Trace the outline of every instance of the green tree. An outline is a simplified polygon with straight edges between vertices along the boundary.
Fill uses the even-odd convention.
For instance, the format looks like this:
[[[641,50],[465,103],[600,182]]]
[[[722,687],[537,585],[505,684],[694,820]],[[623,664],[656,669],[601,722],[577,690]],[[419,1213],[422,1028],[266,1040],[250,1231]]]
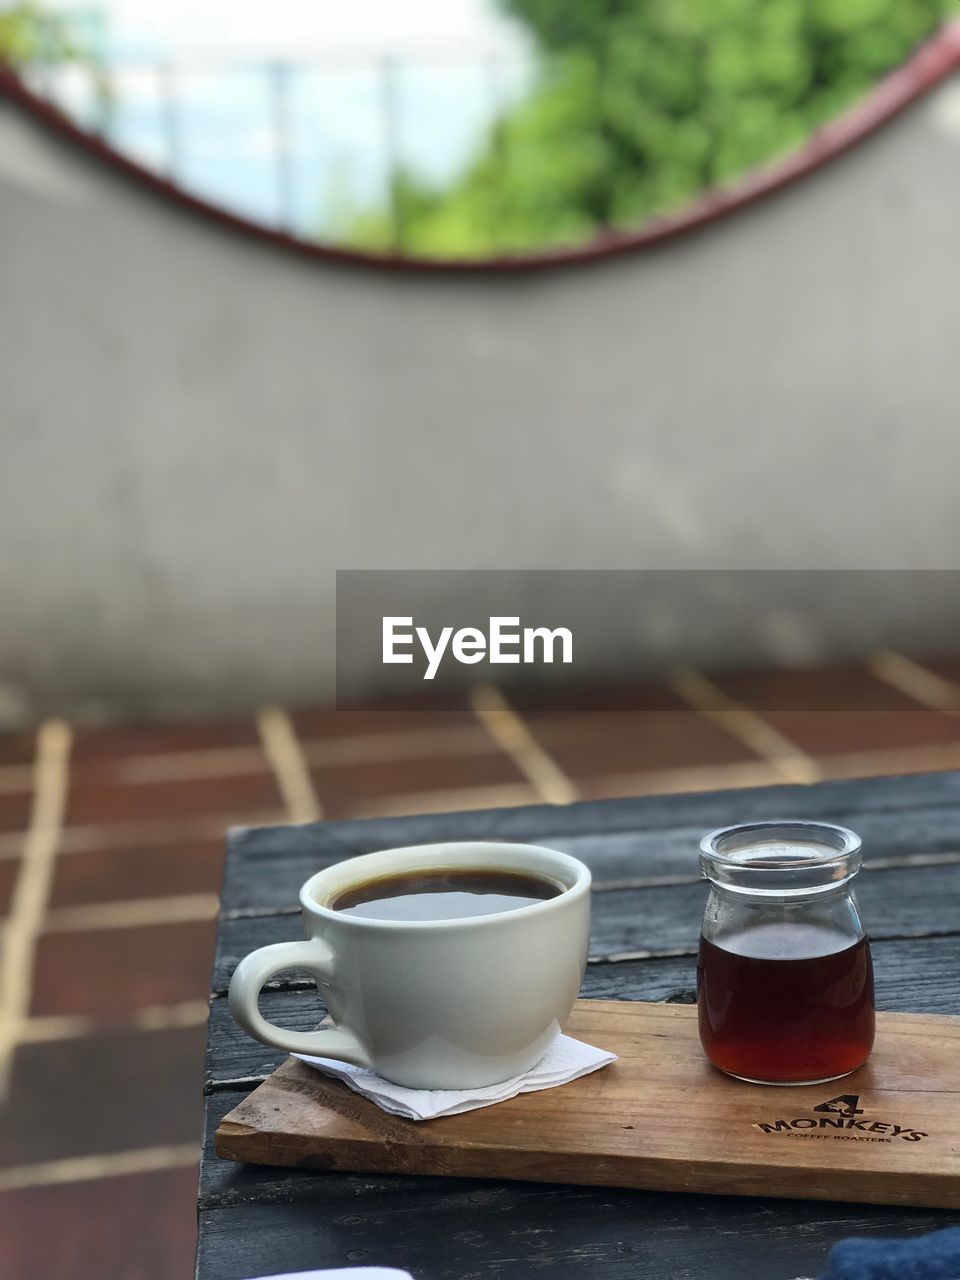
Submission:
[[[68,21],[63,17],[46,11],[32,0],[23,1],[0,11],[0,61],[18,68],[37,63],[51,64],[80,59],[83,55],[72,37]]]
[[[673,211],[706,187],[722,184],[800,144],[814,128],[838,113],[899,62],[944,18],[949,0],[499,0],[506,11],[530,28],[543,58],[537,84],[527,99],[506,113],[460,177],[444,189],[431,189],[407,172],[394,178],[390,208],[354,215],[343,229],[349,242],[372,248],[388,248],[401,224],[405,251],[441,257],[528,250],[581,241],[605,228],[632,228],[655,214]]]

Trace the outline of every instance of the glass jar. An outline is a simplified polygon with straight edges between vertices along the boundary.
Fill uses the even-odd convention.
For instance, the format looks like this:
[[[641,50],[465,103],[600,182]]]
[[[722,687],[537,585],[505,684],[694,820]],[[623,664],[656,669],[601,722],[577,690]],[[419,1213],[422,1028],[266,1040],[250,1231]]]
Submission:
[[[875,1026],[873,972],[869,946],[851,885],[861,863],[860,837],[846,828],[811,821],[751,823],[714,831],[701,840],[701,869],[711,886],[705,912],[698,961],[698,1011],[701,1042],[709,1061],[727,1074],[749,1082],[781,1085],[817,1083],[842,1077],[864,1064],[873,1046]]]

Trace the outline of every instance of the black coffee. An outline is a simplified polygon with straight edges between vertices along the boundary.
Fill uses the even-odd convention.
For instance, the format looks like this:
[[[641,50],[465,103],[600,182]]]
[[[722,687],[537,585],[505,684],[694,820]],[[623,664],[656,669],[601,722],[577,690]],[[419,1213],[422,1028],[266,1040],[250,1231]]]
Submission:
[[[514,910],[554,898],[563,892],[562,886],[550,880],[522,873],[496,870],[440,870],[402,874],[375,880],[350,888],[328,903],[331,908],[349,915],[380,920],[417,921],[466,919]]]

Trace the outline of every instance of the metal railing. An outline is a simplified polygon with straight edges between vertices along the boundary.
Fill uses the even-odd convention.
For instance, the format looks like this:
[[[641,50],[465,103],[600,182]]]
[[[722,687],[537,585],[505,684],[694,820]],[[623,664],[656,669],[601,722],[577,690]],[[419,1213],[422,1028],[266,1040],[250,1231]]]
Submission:
[[[536,72],[533,57],[452,52],[368,58],[319,56],[251,63],[130,61],[108,65],[32,66],[24,75],[33,90],[71,116],[78,124],[182,187],[290,234],[336,241],[345,229],[325,222],[325,205],[334,199],[338,167],[363,174],[355,211],[388,221],[390,250],[402,253],[408,244],[401,193],[403,179],[410,176],[429,182],[422,159],[432,148],[431,130],[443,141],[448,182],[484,148],[492,146],[505,175],[507,162],[500,123],[506,110],[520,98]],[[473,103],[456,119],[457,90],[447,93],[454,110],[429,118],[411,109],[411,101],[437,71],[473,87],[458,96]],[[338,81],[343,111],[350,112],[350,94],[341,87],[352,78],[354,99],[364,98],[352,145],[318,161],[324,138],[336,132]],[[235,130],[240,118],[257,139],[256,163],[237,158]],[[223,156],[234,154],[233,177],[217,191],[217,139]],[[221,104],[219,125],[211,131],[201,120],[219,94]],[[207,90],[198,96],[195,86],[205,79]]]

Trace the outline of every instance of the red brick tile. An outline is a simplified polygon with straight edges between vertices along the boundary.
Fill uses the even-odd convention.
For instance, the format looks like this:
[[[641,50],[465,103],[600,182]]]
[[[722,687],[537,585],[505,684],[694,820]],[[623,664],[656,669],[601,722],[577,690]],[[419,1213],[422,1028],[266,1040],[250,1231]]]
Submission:
[[[565,718],[529,719],[527,723],[539,742],[556,762],[574,781],[628,773],[737,763],[755,758],[739,741],[693,712],[684,710],[662,710],[635,713],[619,712]]]
[[[887,750],[878,755],[870,751],[830,757],[819,762],[824,779],[835,779],[923,773],[952,770],[960,766],[960,746],[956,752],[945,758],[934,753],[907,749],[902,752]]]
[[[14,1280],[185,1280],[192,1275],[196,1234],[196,1167],[161,1172],[105,1178],[94,1181],[26,1189],[0,1195],[0,1274]]]
[[[960,655],[921,655],[914,658],[918,665],[956,684],[960,688]]]
[[[5,832],[25,831],[29,823],[32,805],[32,792],[27,790],[5,793],[0,792],[0,831]]]
[[[879,680],[863,667],[846,664],[824,668],[783,671],[746,672],[714,677],[719,687],[744,705],[750,707],[808,754],[817,756],[960,741],[960,720],[920,707],[915,700]]]
[[[34,732],[0,733],[0,766],[17,766],[30,765],[34,762],[36,741]]]
[[[337,817],[403,817],[415,815],[453,813],[477,809],[518,807],[542,803],[542,797],[533,786],[523,783],[461,791],[443,791],[407,794],[360,802]]]
[[[729,765],[694,767],[664,774],[653,771],[622,775],[615,775],[586,779],[579,784],[582,799],[594,800],[646,795],[677,794],[685,792],[773,785],[784,780],[770,765],[758,758]]]
[[[199,1141],[205,1028],[198,1026],[180,1030],[114,1033],[69,1040],[20,1045],[16,1052],[9,1096],[0,1106],[0,1168],[26,1165],[69,1157],[118,1152]]]
[[[0,916],[5,916],[9,910],[19,867],[19,859],[13,858],[0,858]]]
[[[259,744],[259,734],[253,717],[248,719],[210,724],[183,723],[110,726],[87,728],[75,727],[72,756],[75,761],[104,761],[120,759],[129,756],[218,749]]]
[[[853,712],[814,710],[809,711],[791,710],[764,713],[765,719],[805,752],[816,757],[833,756],[848,752],[868,752],[936,744],[960,743],[960,722],[934,713],[921,710],[862,710]]]
[[[205,997],[208,991],[214,939],[214,921],[143,926],[139,927],[87,929],[68,932],[53,932],[41,935],[36,948],[32,1013],[37,1014],[84,1014],[111,1021],[146,1006],[167,1005]]]
[[[677,709],[684,706],[666,684],[654,680],[635,683],[606,682],[558,687],[511,688],[504,692],[508,702],[521,715],[541,721],[551,718],[566,718],[572,715],[590,715],[614,713],[649,712]]]
[[[326,815],[332,818],[348,815],[355,803],[382,797],[400,797],[404,795],[523,783],[525,779],[510,759],[493,746],[488,754],[472,756],[450,756],[427,759],[394,760],[375,764],[328,766],[312,770],[313,780]]]
[[[137,848],[105,849],[59,856],[56,866],[50,901],[52,907],[209,892],[218,893],[221,886],[224,856],[224,841],[186,841],[180,844],[145,845]],[[0,903],[2,903],[3,865],[0,861]]]
[[[280,815],[282,802],[271,772],[231,777],[203,778],[172,782],[118,783],[104,780],[91,771],[76,769],[73,774],[67,809],[67,824],[105,823],[184,816],[254,812],[276,809]]]
[[[839,663],[828,666],[811,668],[771,668],[715,673],[710,673],[710,679],[732,698],[762,713],[786,710],[815,710],[839,712],[892,711],[916,709],[916,702],[875,676],[861,663]]]
[[[422,703],[385,701],[361,707],[327,708],[313,708],[292,713],[293,724],[301,738],[309,740],[379,734],[389,735],[435,729],[442,730],[477,724],[476,719],[469,707],[463,703],[454,705],[426,700]]]

